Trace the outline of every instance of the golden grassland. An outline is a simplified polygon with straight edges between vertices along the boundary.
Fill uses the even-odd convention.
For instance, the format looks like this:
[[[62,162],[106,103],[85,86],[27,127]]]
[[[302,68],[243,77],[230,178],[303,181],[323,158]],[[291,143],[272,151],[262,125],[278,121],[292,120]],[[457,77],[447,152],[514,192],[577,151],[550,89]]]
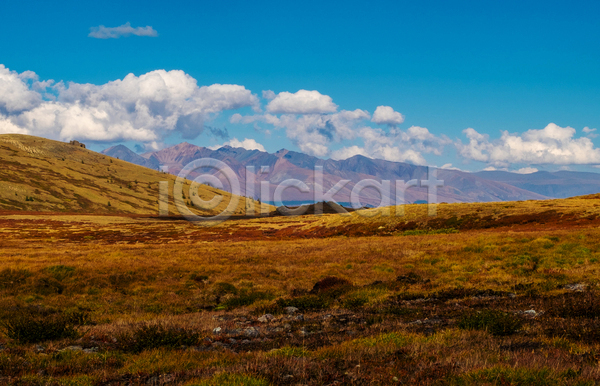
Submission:
[[[405,216],[365,217],[360,214],[237,219],[204,226],[175,217],[78,215],[0,214],[0,315],[4,336],[0,337],[0,383],[24,385],[138,385],[399,384],[424,385],[592,385],[600,383],[600,298],[598,294],[600,259],[600,197],[590,196],[564,200],[479,204],[444,204],[437,206],[437,217],[428,217],[426,205],[406,205]],[[50,339],[10,338],[9,327],[22,320],[32,337],[39,318],[68,321],[74,332]]]
[[[142,167],[76,146],[65,143],[32,136],[9,134],[1,134],[0,140],[0,210],[20,210],[44,212],[91,213],[114,214],[118,213],[139,214],[158,214],[159,182],[168,180],[170,205],[174,211],[173,192],[176,176]],[[196,193],[204,200],[208,200],[217,194],[224,196],[224,200],[214,209],[214,213],[220,213],[224,210],[231,195],[202,184]],[[241,199],[234,214],[245,214],[245,199]],[[213,214],[213,210],[192,209],[194,213]],[[184,194],[183,198],[186,203],[191,203],[191,197]],[[189,191],[190,181],[185,182],[184,192]],[[271,206],[264,205],[267,211],[274,210]],[[256,203],[257,211],[260,205]]]

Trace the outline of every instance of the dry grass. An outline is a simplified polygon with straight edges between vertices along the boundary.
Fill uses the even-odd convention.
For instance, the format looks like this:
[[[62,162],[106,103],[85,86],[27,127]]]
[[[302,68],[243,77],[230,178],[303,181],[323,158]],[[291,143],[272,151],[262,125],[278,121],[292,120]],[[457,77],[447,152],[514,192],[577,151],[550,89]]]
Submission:
[[[21,385],[58,384],[86,385],[167,384],[181,385],[352,384],[479,385],[592,385],[600,382],[600,295],[598,291],[600,263],[600,233],[595,216],[600,200],[594,197],[544,202],[439,205],[437,218],[418,217],[426,208],[418,205],[406,207],[406,217],[364,219],[360,215],[234,220],[206,228],[177,219],[125,216],[7,214],[0,216],[0,319],[9,321],[16,311],[82,313],[88,317],[78,328],[81,336],[40,343],[42,348],[0,337],[0,383]],[[488,319],[501,315],[487,310],[496,310],[520,322],[508,333],[495,334]],[[351,283],[313,291],[314,283],[331,275]],[[296,304],[303,318],[287,314],[283,306]],[[479,312],[487,318],[485,322],[460,323]],[[89,352],[61,350],[72,345],[95,349]],[[263,323],[257,318],[268,312],[276,319]],[[186,347],[172,347],[182,333]],[[151,326],[162,326],[153,333],[136,335],[136,331],[153,331]],[[127,336],[137,336],[135,345],[125,344]]]
[[[173,214],[177,213],[173,199],[173,189],[176,177],[172,175],[149,169],[65,143],[32,136],[9,134],[1,134],[0,140],[0,210],[12,211],[21,210],[45,212],[92,213],[115,214],[120,213],[158,215],[159,181],[169,181],[169,213]],[[216,195],[223,195],[223,201],[213,210],[192,209],[194,213],[210,216],[222,212],[229,202],[232,195],[202,184],[196,193],[190,191],[188,181],[183,189],[183,199],[192,208],[190,194],[196,194],[206,202]],[[238,215],[245,213],[245,198],[242,198],[234,212]],[[267,211],[273,211],[273,207],[264,205]],[[260,205],[256,203],[257,211]]]

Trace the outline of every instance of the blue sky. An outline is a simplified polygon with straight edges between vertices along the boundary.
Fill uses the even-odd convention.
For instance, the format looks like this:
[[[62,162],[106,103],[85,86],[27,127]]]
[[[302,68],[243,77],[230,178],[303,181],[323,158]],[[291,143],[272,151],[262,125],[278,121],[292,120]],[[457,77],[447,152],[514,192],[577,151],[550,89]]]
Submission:
[[[488,168],[515,170],[556,170],[567,167],[576,170],[594,170],[600,159],[594,129],[600,126],[600,23],[600,2],[487,2],[443,1],[415,2],[235,2],[88,2],[22,1],[3,4],[0,19],[0,59],[6,77],[17,77],[42,96],[15,107],[2,106],[2,82],[0,93],[0,130],[24,132],[66,140],[68,136],[88,141],[97,151],[119,142],[149,149],[185,141],[204,146],[216,146],[234,140],[253,139],[271,153],[284,147],[326,158],[362,154],[373,157],[473,170]],[[248,91],[216,109],[189,106],[182,110],[169,110],[173,119],[189,114],[185,121],[210,127],[194,138],[177,129],[158,127],[169,122],[155,123],[150,130],[137,116],[118,114],[113,110],[103,111],[100,126],[112,134],[103,136],[87,134],[85,124],[67,128],[66,118],[52,123],[52,128],[33,125],[31,115],[42,121],[40,104],[50,101],[71,112],[79,105],[97,112],[102,106],[85,104],[95,96],[116,104],[125,104],[123,94],[74,87],[69,94],[69,82],[101,86],[134,73],[138,82],[143,75],[159,70],[179,70],[202,86],[233,83]],[[125,36],[103,39],[88,36],[94,26],[118,27],[128,23],[133,28],[150,26],[157,36]],[[403,115],[403,120],[373,119],[378,106],[387,106]],[[128,135],[117,131],[126,124],[145,134]],[[280,97],[288,102],[284,108],[268,107]],[[56,82],[40,92],[39,81],[51,79]],[[213,89],[208,97],[220,99],[222,89]],[[298,90],[316,91],[320,94],[297,95]],[[352,118],[340,114],[358,110],[369,114],[355,113]],[[263,98],[262,90],[272,90],[271,99]],[[318,104],[306,109],[306,97]],[[34,71],[36,78],[21,75],[26,71]],[[228,137],[213,135],[226,129]],[[63,80],[65,87],[55,88]]]

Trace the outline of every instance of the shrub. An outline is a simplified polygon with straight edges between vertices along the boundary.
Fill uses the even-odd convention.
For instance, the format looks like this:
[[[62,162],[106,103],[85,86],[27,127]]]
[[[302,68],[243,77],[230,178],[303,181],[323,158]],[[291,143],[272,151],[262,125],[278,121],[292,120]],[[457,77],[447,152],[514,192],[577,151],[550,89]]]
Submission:
[[[31,276],[31,274],[28,270],[24,269],[14,269],[6,268],[0,271],[0,289],[6,289],[13,288],[19,285],[25,284],[27,278]]]
[[[124,351],[130,351],[138,353],[144,350],[164,347],[177,348],[183,346],[189,346],[198,344],[200,337],[199,333],[179,328],[169,327],[159,324],[156,325],[144,325],[137,328],[132,332],[120,334],[117,339],[117,344],[120,349]]]
[[[33,284],[35,292],[42,295],[60,294],[64,291],[64,286],[60,282],[54,278],[50,276],[43,276],[36,279]]]
[[[312,294],[319,295],[323,297],[336,298],[352,289],[352,284],[346,279],[330,276],[316,282],[310,292]]]
[[[222,305],[224,307],[228,309],[234,308],[251,305],[252,304],[259,300],[271,300],[275,297],[273,295],[267,292],[259,292],[261,291],[253,292],[241,291],[239,296],[233,297],[226,300]]]
[[[78,333],[75,327],[78,323],[74,322],[73,318],[61,313],[52,313],[38,312],[31,310],[22,310],[14,313],[0,323],[4,330],[7,337],[14,339],[22,343],[35,343],[44,341],[78,337]]]
[[[337,287],[351,285],[351,284],[348,280],[340,278],[333,276],[329,276],[322,279],[315,283],[311,291],[313,293],[325,292],[332,289]]]
[[[267,386],[269,383],[265,380],[259,378],[255,378],[247,375],[239,374],[233,374],[223,373],[214,376],[208,380],[198,381],[191,381],[185,384],[185,386],[254,386]]]
[[[203,282],[209,279],[210,278],[206,275],[201,275],[197,273],[194,273],[190,274],[190,279],[196,282]]]
[[[553,377],[551,370],[547,368],[539,369],[517,368],[510,368],[499,366],[478,370],[476,370],[453,378],[449,383],[451,385],[480,385],[484,384],[489,385],[538,385],[542,386],[563,384]]]
[[[220,282],[215,284],[215,287],[213,291],[215,295],[220,296],[227,295],[225,294],[230,294],[237,295],[238,293],[238,289],[232,284],[225,282]]]
[[[407,236],[423,235],[446,234],[459,233],[458,229],[452,228],[441,228],[443,229],[425,230],[407,230],[402,233],[402,235]]]
[[[500,311],[494,310],[485,310],[475,313],[466,314],[459,320],[458,327],[467,330],[485,330],[496,336],[504,336],[511,335],[518,331],[522,326],[522,321],[514,315]]]
[[[405,275],[401,275],[396,278],[396,281],[401,283],[410,284],[415,284],[420,283],[424,281],[421,276],[413,272],[409,272],[409,273]]]
[[[577,294],[557,299],[557,304],[549,310],[549,314],[555,316],[562,318],[583,318],[594,319],[600,317],[600,300],[593,291],[581,294]]]
[[[368,302],[368,298],[365,296],[349,296],[342,301],[342,306],[347,309],[354,310],[359,308],[363,306]]]
[[[330,300],[325,297],[314,295],[307,295],[299,297],[288,299],[278,299],[276,303],[278,308],[282,309],[286,307],[295,307],[302,311],[319,310],[328,308],[330,304]]]
[[[55,266],[51,266],[46,268],[45,270],[55,279],[59,281],[61,281],[73,275],[75,268],[70,266],[61,265],[57,265]]]

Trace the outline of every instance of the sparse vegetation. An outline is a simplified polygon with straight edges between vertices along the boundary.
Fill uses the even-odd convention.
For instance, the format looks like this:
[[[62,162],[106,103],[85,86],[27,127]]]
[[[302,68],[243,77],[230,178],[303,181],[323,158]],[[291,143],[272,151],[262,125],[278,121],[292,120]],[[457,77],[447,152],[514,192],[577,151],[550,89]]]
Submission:
[[[8,338],[13,339],[21,343],[35,343],[54,340],[77,337],[78,335],[74,321],[66,315],[59,313],[45,313],[38,310],[25,309],[25,310],[13,310],[0,324]]]
[[[515,334],[522,326],[522,321],[516,316],[509,313],[496,310],[481,310],[483,311],[472,312],[461,317],[458,323],[459,328],[467,330],[484,330],[495,336],[503,336]]]
[[[132,331],[119,334],[117,338],[118,348],[124,351],[136,352],[137,353],[147,350],[162,348],[180,348],[183,346],[188,346],[199,345],[200,334],[196,331],[192,331],[179,328],[167,327],[161,324],[156,325],[145,325],[137,327]]]

